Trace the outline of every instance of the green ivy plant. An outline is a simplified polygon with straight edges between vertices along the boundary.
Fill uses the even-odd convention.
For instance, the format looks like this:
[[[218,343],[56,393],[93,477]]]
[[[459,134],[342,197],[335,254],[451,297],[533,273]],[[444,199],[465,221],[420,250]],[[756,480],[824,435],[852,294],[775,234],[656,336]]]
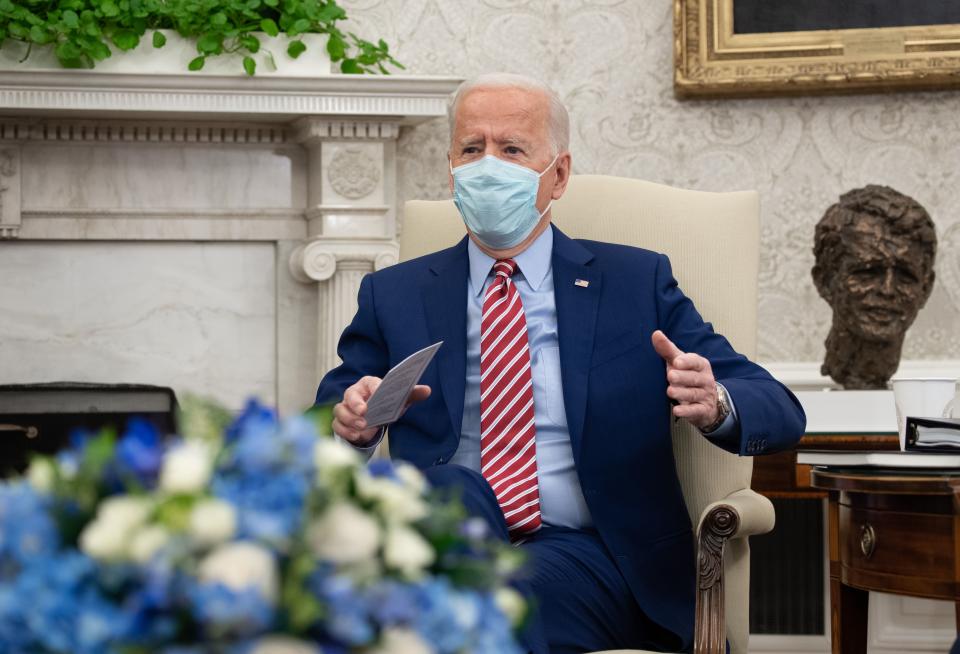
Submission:
[[[187,66],[194,71],[202,69],[207,57],[233,53],[241,57],[243,68],[248,75],[255,74],[257,63],[252,55],[260,51],[262,44],[256,33],[261,32],[273,37],[283,33],[292,38],[287,48],[289,57],[297,58],[307,49],[300,35],[311,33],[327,34],[327,52],[343,73],[390,73],[386,66],[404,67],[390,55],[387,43],[381,39],[375,43],[362,39],[352,32],[345,33],[336,25],[348,16],[335,0],[0,0],[0,45],[8,38],[28,43],[27,57],[33,46],[52,46],[59,62],[66,68],[91,68],[111,55],[110,42],[120,51],[132,50],[150,31],[153,47],[162,48],[166,42],[164,34],[155,30],[172,29],[185,38],[195,39],[198,55]]]

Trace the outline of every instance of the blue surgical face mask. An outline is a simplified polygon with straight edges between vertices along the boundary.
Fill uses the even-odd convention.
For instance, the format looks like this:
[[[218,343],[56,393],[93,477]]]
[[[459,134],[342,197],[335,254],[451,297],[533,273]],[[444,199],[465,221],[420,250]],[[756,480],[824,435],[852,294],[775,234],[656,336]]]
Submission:
[[[528,168],[488,155],[477,161],[471,162],[451,169],[454,182],[454,202],[461,214],[468,229],[482,243],[492,250],[509,249],[519,244],[529,236],[541,218],[551,208],[552,200],[542,212],[537,211],[536,204],[540,178],[551,168],[558,158],[559,152],[544,171],[539,174]]]

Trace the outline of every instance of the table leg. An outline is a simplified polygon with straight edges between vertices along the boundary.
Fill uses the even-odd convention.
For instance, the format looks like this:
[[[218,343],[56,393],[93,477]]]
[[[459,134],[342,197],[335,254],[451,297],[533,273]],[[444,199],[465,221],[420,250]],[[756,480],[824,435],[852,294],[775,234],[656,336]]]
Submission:
[[[867,621],[869,592],[847,586],[841,583],[839,578],[831,578],[831,585],[832,654],[867,654]]]
[[[867,621],[869,592],[843,585],[841,578],[839,519],[839,492],[831,491],[829,495],[828,508],[828,550],[830,562],[831,639],[832,645],[832,654],[867,654]]]

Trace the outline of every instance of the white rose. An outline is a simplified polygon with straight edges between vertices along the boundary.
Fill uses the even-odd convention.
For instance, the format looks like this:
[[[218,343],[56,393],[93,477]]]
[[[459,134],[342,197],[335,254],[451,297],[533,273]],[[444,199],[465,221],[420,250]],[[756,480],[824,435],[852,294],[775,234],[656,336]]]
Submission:
[[[145,523],[153,509],[153,502],[145,497],[126,495],[119,495],[106,498],[98,505],[96,520],[102,522],[109,528],[119,531],[129,532]]]
[[[269,635],[261,638],[257,640],[249,654],[322,654],[322,650],[312,643],[281,635]]]
[[[256,589],[267,602],[272,605],[276,603],[279,587],[277,565],[270,551],[252,542],[240,541],[221,545],[208,554],[200,563],[198,571],[200,580],[205,583],[219,583],[234,591],[240,591],[251,588]]]
[[[203,490],[209,481],[213,471],[213,456],[209,447],[204,443],[197,441],[187,441],[168,452],[164,457],[159,480],[159,489],[169,493],[194,493]]]
[[[338,502],[329,507],[320,518],[308,527],[307,539],[315,556],[339,564],[356,563],[371,559],[376,553],[381,541],[380,527],[376,521],[353,504],[346,502]]]
[[[317,439],[314,449],[314,466],[321,474],[338,468],[349,467],[359,463],[360,459],[357,453],[349,446],[330,438],[322,437]]]
[[[215,498],[206,498],[196,503],[191,510],[189,521],[188,532],[195,542],[202,547],[211,547],[230,540],[236,532],[237,517],[235,508],[228,502]]]
[[[435,650],[429,645],[414,631],[408,628],[390,627],[383,631],[379,645],[373,650],[372,654],[432,654]]]
[[[384,559],[387,565],[399,570],[409,577],[415,577],[420,575],[425,567],[430,565],[434,562],[436,554],[431,545],[416,531],[404,526],[394,525],[387,532],[384,547]]]
[[[139,564],[147,564],[169,541],[171,536],[168,530],[159,525],[148,525],[137,530],[134,534],[130,542],[129,549],[129,555],[132,560]]]
[[[399,461],[394,464],[397,475],[406,486],[414,492],[419,495],[423,494],[428,488],[428,482],[422,473],[413,465],[403,461]]]
[[[523,597],[515,589],[503,587],[497,590],[494,595],[494,601],[496,605],[500,610],[508,619],[512,625],[517,625],[523,619],[526,609],[526,603]]]
[[[102,561],[118,561],[126,558],[129,533],[110,528],[102,521],[95,519],[84,528],[79,537],[79,547],[81,551],[94,559]]]
[[[385,519],[392,522],[412,522],[426,517],[429,511],[429,507],[419,493],[404,485],[386,477],[374,477],[365,469],[359,469],[355,476],[357,492],[360,497],[376,503]]]
[[[27,474],[28,483],[37,491],[44,494],[50,494],[53,490],[55,479],[55,470],[50,460],[45,458],[37,458],[32,461],[29,467]]]

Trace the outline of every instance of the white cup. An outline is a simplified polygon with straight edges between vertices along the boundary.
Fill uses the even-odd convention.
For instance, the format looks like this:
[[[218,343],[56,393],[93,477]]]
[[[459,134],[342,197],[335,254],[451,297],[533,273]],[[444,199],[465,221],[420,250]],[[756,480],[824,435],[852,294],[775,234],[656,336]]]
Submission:
[[[953,378],[894,378],[892,382],[898,420],[900,449],[905,451],[906,439],[906,417],[928,417],[932,418],[941,417],[946,406],[953,398],[956,391],[957,380]]]

